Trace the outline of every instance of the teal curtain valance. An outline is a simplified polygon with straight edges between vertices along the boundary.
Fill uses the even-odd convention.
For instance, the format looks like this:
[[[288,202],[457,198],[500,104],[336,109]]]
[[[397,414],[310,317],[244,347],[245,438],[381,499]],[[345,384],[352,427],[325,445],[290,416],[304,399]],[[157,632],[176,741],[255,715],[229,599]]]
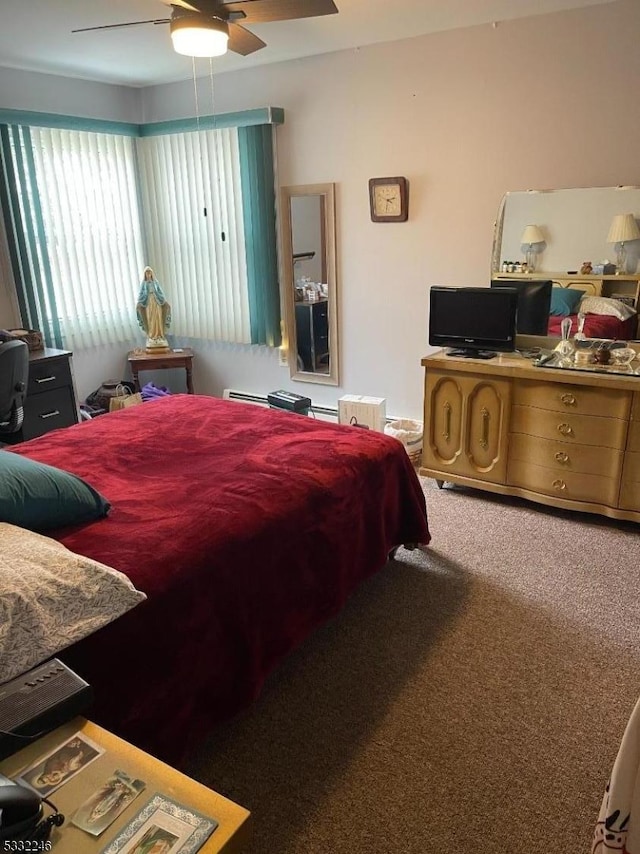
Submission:
[[[265,107],[250,110],[144,124],[139,124],[30,111],[0,109],[0,124],[41,127],[112,134],[135,137],[152,136],[214,128],[247,127],[262,125],[275,125],[284,123],[284,109],[276,107]]]

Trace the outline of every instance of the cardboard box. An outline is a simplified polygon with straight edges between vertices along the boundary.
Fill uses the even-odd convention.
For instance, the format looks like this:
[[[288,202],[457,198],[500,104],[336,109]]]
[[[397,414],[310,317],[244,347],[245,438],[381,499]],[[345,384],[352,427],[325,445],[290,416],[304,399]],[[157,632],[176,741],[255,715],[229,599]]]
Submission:
[[[340,424],[346,424],[359,425],[383,433],[386,422],[386,399],[375,397],[359,395],[343,395],[338,401],[338,419]]]

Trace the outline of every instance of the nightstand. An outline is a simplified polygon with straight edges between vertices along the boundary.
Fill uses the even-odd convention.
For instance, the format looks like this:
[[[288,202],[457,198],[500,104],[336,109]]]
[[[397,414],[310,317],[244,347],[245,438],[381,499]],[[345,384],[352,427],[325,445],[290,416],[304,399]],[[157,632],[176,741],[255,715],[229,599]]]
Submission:
[[[15,433],[3,434],[2,441],[8,444],[14,444],[37,437],[57,428],[70,426],[78,422],[78,409],[73,382],[70,351],[47,348],[30,352],[27,394],[24,405],[24,419],[21,429]]]
[[[198,854],[239,854],[248,843],[250,813],[240,806],[100,727],[82,718],[77,718],[0,762],[0,773],[14,779],[24,769],[78,732],[105,749],[103,754],[48,797],[66,818],[62,827],[54,829],[51,838],[55,854],[98,854],[132,819],[154,794],[159,793],[216,820],[219,825],[203,846],[199,849]],[[117,769],[123,771],[131,777],[143,780],[146,784],[145,789],[103,833],[95,837],[72,824],[70,820],[75,810]]]
[[[186,386],[189,394],[194,394],[192,375],[193,350],[189,348],[182,348],[163,353],[148,353],[143,349],[136,349],[128,353],[128,361],[136,388],[139,392],[141,387],[139,381],[139,371],[154,371],[175,368],[184,368],[186,372]]]
[[[329,353],[328,324],[328,298],[321,298],[316,301],[301,301],[295,303],[296,331],[296,337],[298,353],[303,363],[305,371],[314,372],[321,369],[323,364],[326,368]]]

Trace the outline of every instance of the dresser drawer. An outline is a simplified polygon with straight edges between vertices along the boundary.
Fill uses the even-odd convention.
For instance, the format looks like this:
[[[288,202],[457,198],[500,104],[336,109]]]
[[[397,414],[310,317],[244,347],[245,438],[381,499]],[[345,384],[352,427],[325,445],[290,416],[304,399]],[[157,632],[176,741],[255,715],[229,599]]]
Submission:
[[[640,475],[636,475],[636,479],[627,479],[626,474],[626,468],[621,485],[619,507],[626,510],[632,510],[640,512]],[[639,460],[639,469],[640,471],[640,458]]]
[[[618,479],[621,471],[624,455],[621,450],[609,448],[575,444],[519,434],[514,434],[510,437],[509,448],[509,461],[530,463],[552,469],[562,476],[562,472],[571,472],[596,475]]]
[[[24,420],[21,433],[24,441],[44,434],[54,429],[70,426],[78,421],[73,393],[70,387],[65,387],[44,392],[26,398],[24,408]]]
[[[640,512],[640,452],[631,452],[627,451],[625,455],[621,486],[619,507],[623,509],[634,510]],[[640,426],[639,423],[634,426]]]
[[[627,452],[624,457],[623,480],[635,482],[640,486],[640,452],[634,453]]]
[[[584,415],[546,410],[528,406],[513,406],[510,432],[536,436],[548,439],[556,439],[566,442],[620,449],[624,449],[627,436],[627,422],[619,419],[592,415]]]
[[[541,381],[525,381],[514,383],[514,404],[524,406],[528,406],[560,412],[566,412],[584,415],[595,415],[628,420],[631,403],[631,392]]]
[[[41,362],[35,361],[30,361],[27,394],[27,398],[49,390],[71,385],[72,381],[69,361],[66,357],[56,359],[46,359]]]
[[[629,423],[629,428],[627,444],[627,450],[633,452],[640,452],[640,421],[633,421]]]
[[[570,471],[559,472],[555,469],[515,460],[508,464],[508,484],[564,499],[597,503],[615,507],[618,503],[619,479]]]

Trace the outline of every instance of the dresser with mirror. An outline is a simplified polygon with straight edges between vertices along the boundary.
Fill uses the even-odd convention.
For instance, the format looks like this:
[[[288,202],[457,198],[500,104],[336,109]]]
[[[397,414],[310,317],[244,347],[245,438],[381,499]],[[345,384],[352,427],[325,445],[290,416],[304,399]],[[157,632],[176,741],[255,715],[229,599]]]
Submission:
[[[548,505],[640,522],[640,343],[635,332],[628,336],[628,348],[637,353],[629,365],[595,364],[580,366],[570,358],[539,365],[519,352],[501,354],[490,360],[454,357],[442,351],[424,358],[424,435],[421,474],[435,479],[440,487],[446,482],[529,499]],[[587,295],[616,301],[623,297],[625,305],[638,309],[640,292],[640,238],[629,237],[622,254],[610,239],[617,216],[632,214],[635,221],[640,215],[640,188],[624,187],[509,193],[503,199],[496,224],[491,267],[492,278],[539,278],[552,280],[556,286],[580,290]],[[559,340],[545,336],[516,336],[517,350],[553,351]],[[528,225],[536,225],[541,238],[532,259],[522,238]],[[526,272],[503,271],[504,262],[532,260]],[[592,262],[592,273],[579,273],[586,261]]]

